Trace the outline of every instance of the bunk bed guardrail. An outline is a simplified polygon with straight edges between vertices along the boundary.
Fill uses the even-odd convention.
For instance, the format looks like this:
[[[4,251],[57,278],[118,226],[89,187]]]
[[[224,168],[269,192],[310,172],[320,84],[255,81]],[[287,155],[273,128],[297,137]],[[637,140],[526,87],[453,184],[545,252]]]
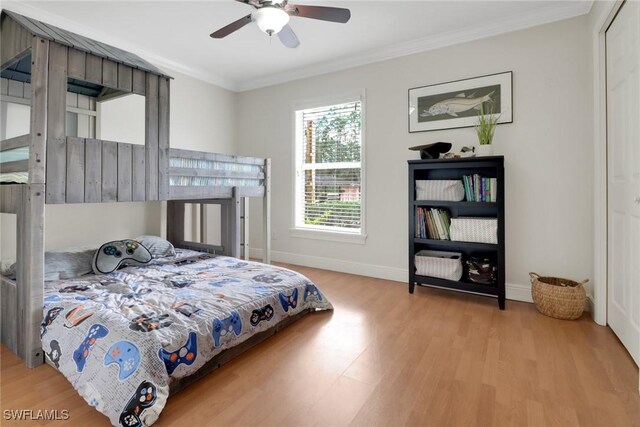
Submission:
[[[46,204],[145,201],[146,177],[146,153],[143,145],[87,138],[67,137],[60,142],[48,141],[48,144],[57,144],[57,150],[47,150],[46,191]],[[238,197],[265,197],[265,167],[267,159],[261,158],[220,154],[181,149],[169,149],[168,200],[207,199],[225,199],[233,197],[234,187]],[[28,151],[31,139],[30,133],[0,142],[0,174],[22,174],[16,183],[27,182],[29,168]],[[167,179],[166,174],[160,181]]]
[[[169,178],[169,198],[173,200],[180,199],[203,198],[229,198],[233,196],[233,188],[235,187],[239,197],[264,197],[265,193],[265,159],[261,158],[236,156],[179,149],[170,149]]]

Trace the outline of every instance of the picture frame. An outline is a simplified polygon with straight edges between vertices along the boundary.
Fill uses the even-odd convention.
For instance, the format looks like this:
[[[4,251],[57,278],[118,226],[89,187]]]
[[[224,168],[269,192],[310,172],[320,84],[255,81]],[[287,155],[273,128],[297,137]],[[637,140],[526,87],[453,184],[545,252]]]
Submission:
[[[408,89],[409,133],[459,128],[472,127],[477,124],[477,118],[481,105],[485,112],[496,111],[494,116],[499,115],[498,124],[513,123],[513,93],[512,89],[513,75],[512,71],[493,74]]]

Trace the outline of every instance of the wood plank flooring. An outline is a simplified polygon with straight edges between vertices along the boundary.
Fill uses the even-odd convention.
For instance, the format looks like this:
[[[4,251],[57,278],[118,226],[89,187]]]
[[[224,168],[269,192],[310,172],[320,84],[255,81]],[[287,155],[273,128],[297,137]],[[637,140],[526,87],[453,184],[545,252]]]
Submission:
[[[640,397],[638,393],[638,369],[609,328],[597,326],[586,313],[579,321],[558,321],[539,314],[531,304],[507,301],[507,311],[499,311],[493,299],[419,287],[414,295],[408,295],[405,284],[289,265],[317,282],[335,306],[335,311],[311,314],[171,398],[155,426],[253,425],[268,426],[534,426],[640,426]],[[5,346],[1,351],[1,409],[68,409],[72,425],[108,426],[108,419],[87,405],[61,374],[46,365],[29,371]],[[63,425],[63,421],[17,422],[0,421],[2,425]]]

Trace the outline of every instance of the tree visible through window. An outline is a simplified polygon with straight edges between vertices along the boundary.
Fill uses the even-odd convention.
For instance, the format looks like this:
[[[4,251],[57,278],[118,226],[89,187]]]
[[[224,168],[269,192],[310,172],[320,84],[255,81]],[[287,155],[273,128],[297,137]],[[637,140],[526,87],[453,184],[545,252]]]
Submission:
[[[297,146],[298,159],[297,176],[296,227],[359,233],[362,227],[361,182],[362,127],[362,110],[360,100],[331,106],[297,111]]]

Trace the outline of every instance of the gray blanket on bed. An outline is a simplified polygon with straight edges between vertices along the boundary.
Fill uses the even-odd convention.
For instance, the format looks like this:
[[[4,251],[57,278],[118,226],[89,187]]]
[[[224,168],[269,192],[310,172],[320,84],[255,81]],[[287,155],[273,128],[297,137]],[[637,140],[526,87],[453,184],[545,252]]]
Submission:
[[[74,279],[46,282],[42,343],[48,360],[62,372],[86,401],[108,417],[114,425],[133,426],[149,425],[156,421],[166,402],[171,378],[181,378],[192,374],[217,354],[246,340],[256,333],[269,329],[287,317],[306,309],[332,310],[332,305],[314,284],[301,274],[279,267],[178,249],[177,256],[153,261],[151,265],[140,267],[128,267],[108,275],[89,275]]]

